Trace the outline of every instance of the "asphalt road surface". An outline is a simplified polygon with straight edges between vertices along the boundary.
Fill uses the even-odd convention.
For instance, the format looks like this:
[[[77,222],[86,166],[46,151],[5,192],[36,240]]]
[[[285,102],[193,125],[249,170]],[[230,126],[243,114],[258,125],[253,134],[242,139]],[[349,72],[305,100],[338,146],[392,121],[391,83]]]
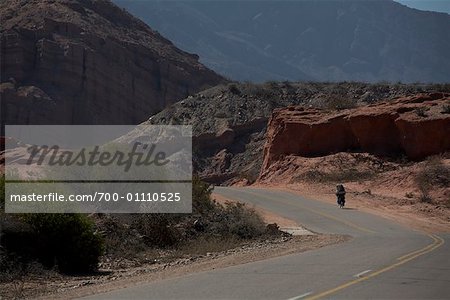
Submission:
[[[89,297],[89,299],[292,299],[450,299],[450,234],[428,234],[412,230],[379,217],[353,209],[350,202],[346,209],[340,209],[335,205],[303,198],[289,192],[251,188],[228,188],[216,187],[215,192],[229,198],[257,205],[298,222],[314,232],[345,234],[353,236],[351,241],[314,250],[226,268],[192,274],[181,277],[139,285]]]

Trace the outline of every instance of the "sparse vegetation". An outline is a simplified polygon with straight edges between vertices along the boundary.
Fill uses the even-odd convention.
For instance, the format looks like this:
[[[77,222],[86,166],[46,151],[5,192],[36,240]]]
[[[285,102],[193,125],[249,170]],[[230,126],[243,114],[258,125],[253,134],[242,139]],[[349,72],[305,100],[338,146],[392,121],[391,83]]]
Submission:
[[[5,175],[3,174],[4,175],[0,175],[0,214],[2,214],[4,210],[5,202]]]
[[[443,105],[441,113],[442,112],[444,114],[450,114],[450,104],[446,105]]]
[[[240,95],[241,93],[241,92],[237,85],[235,84],[229,84],[228,87],[229,92],[235,95]]]
[[[450,167],[444,165],[441,158],[437,156],[428,159],[424,167],[417,175],[416,179],[416,183],[420,186],[426,186],[430,187],[434,186],[439,187],[448,187],[450,183]]]
[[[420,192],[419,199],[420,202],[425,203],[430,203],[432,202],[432,198],[429,193],[429,190],[423,186],[419,188]]]
[[[434,188],[447,188],[450,184],[450,167],[444,164],[443,163],[441,157],[435,156],[430,158],[426,161],[425,165],[422,169],[417,175],[415,179],[417,185],[420,193],[419,201],[428,203],[432,202],[432,198],[429,192]]]
[[[412,192],[407,192],[406,194],[405,192],[405,197],[409,199],[415,198],[414,197],[414,193]]]
[[[198,179],[194,179],[193,194],[194,199],[193,208],[194,216],[199,216],[199,220],[204,224],[204,231],[200,234],[206,236],[210,235],[215,236],[246,239],[251,239],[256,238],[264,234],[265,229],[265,225],[262,219],[254,210],[247,207],[247,205],[239,203],[227,203],[223,205],[217,203],[211,199],[212,187],[208,184],[203,182]]]
[[[426,113],[427,111],[425,107],[418,107],[420,108],[416,108],[415,111],[416,115],[420,117],[426,117],[427,115]]]
[[[375,172],[367,170],[368,171],[361,171],[354,168],[346,169],[330,172],[325,172],[317,170],[313,170],[305,172],[304,174],[300,175],[293,180],[294,182],[303,180],[311,182],[343,182],[362,181],[374,178],[377,174]]]
[[[265,230],[265,225],[262,219],[253,209],[249,209],[245,204],[239,203],[226,203],[225,205],[220,207],[219,210],[222,213],[219,215],[215,215],[219,218],[213,220],[209,220],[210,233],[213,234],[223,236],[237,237],[243,239],[250,239],[258,237],[264,234]]]
[[[344,96],[337,95],[335,96],[331,96],[327,99],[325,101],[325,107],[326,109],[335,110],[340,110],[354,108],[357,106],[356,101]]]
[[[253,184],[257,180],[259,173],[254,170],[249,170],[247,171],[241,172],[238,176],[238,178],[242,180],[246,180],[248,184]]]
[[[166,253],[163,259],[168,260],[195,254],[205,254],[209,252],[222,251],[237,247],[245,241],[256,239],[269,234],[262,219],[255,211],[243,204],[237,203],[218,204],[211,198],[212,186],[194,177],[193,182],[193,214],[148,214],[94,215],[90,216],[77,214],[31,214],[15,216],[11,219],[15,225],[2,233],[1,264],[3,281],[9,281],[23,275],[37,274],[47,269],[56,269],[63,273],[81,273],[95,271],[103,253],[107,258],[115,260],[132,259],[138,261],[150,256],[158,259],[162,252]],[[202,229],[194,227],[194,220],[201,221]]]
[[[123,256],[125,252],[127,257],[135,257],[151,249],[173,249],[181,256],[183,251],[188,249],[187,245],[196,244],[196,252],[209,252],[235,245],[240,241],[257,238],[265,233],[265,224],[257,213],[243,204],[235,203],[227,203],[223,205],[217,203],[211,199],[212,186],[194,176],[193,183],[193,213],[189,215],[150,214],[130,215],[127,221],[123,216],[106,216],[98,223],[105,237],[106,247],[106,254],[114,256]],[[195,228],[194,224],[196,220],[201,223],[201,229]]]

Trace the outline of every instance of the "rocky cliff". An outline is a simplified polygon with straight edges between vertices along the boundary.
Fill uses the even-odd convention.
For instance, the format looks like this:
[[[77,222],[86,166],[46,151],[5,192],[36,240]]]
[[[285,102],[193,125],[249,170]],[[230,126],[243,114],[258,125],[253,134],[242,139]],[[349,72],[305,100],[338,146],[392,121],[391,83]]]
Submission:
[[[1,36],[1,116],[2,124],[138,124],[169,105],[194,93],[224,81],[222,77],[211,71],[198,62],[198,56],[181,51],[155,31],[125,11],[106,0],[10,0],[0,2]]]
[[[275,162],[282,160],[287,156],[315,157],[328,155],[339,152],[350,152],[355,151],[384,156],[397,156],[404,155],[413,160],[419,160],[431,155],[442,153],[450,150],[450,93],[428,93],[407,97],[401,97],[392,101],[373,104],[367,106],[335,112],[299,106],[294,106],[275,110],[269,122],[266,143],[264,149],[264,159],[262,173],[266,170]]]
[[[336,111],[341,111],[345,108],[366,105],[383,100],[390,100],[406,95],[410,96],[425,92],[429,93],[433,91],[450,92],[450,85],[416,85],[394,84],[338,83],[304,83],[286,82],[282,83],[270,82],[265,84],[233,83],[218,86],[198,93],[179,102],[150,118],[149,123],[156,124],[193,124],[194,167],[203,179],[219,184],[230,183],[241,179],[251,182],[257,179],[262,165],[267,122],[274,109],[286,107],[290,105],[300,105]]]

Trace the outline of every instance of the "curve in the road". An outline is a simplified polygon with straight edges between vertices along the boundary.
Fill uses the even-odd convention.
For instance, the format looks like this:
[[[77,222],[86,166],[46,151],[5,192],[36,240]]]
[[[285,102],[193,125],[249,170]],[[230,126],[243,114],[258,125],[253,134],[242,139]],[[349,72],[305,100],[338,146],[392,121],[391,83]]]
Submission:
[[[333,216],[328,213],[326,213],[319,211],[315,209],[309,208],[303,205],[298,204],[297,207],[299,207],[305,210],[321,216],[344,224],[348,226],[367,233],[376,233],[376,232],[370,229],[364,227],[360,225],[355,224],[347,220]],[[256,197],[263,198],[269,201],[271,201],[284,202],[280,199],[274,199],[265,195],[258,194],[250,191],[246,191],[246,192],[255,196]]]
[[[438,236],[434,235],[428,234],[429,237],[433,239],[433,242],[429,245],[421,249],[414,251],[411,253],[398,258],[398,262],[390,265],[374,272],[366,276],[362,277],[356,276],[360,278],[348,282],[339,286],[310,297],[305,299],[311,300],[315,300],[323,298],[353,285],[372,278],[377,276],[392,269],[400,266],[408,262],[432,251],[433,251],[444,244],[444,240]]]
[[[434,299],[446,299],[450,293],[450,246],[443,241],[450,238],[450,234],[430,235],[412,230],[385,219],[353,209],[340,209],[328,203],[306,199],[285,191],[257,188],[233,188],[216,187],[215,192],[227,198],[259,206],[302,224],[312,231],[320,233],[344,234],[354,236],[350,241],[314,250],[226,268],[197,273],[114,291],[89,297],[91,299],[282,299],[320,299],[324,298],[343,299],[403,299],[407,298]]]

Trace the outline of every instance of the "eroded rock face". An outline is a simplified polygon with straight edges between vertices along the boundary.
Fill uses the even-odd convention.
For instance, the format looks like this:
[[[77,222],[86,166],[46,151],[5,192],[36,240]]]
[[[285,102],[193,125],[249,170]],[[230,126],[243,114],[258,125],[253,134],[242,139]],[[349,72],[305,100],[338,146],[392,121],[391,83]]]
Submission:
[[[299,106],[294,106],[275,110],[269,122],[267,134],[267,139],[264,149],[264,159],[262,172],[269,167],[276,161],[282,160],[285,156],[294,155],[306,157],[314,157],[327,155],[339,152],[360,151],[383,156],[394,156],[404,154],[410,159],[419,160],[431,155],[442,153],[450,150],[450,115],[448,111],[450,104],[450,94],[442,93],[429,93],[409,97],[405,97],[389,102],[383,102],[353,109],[349,109],[339,112],[333,112],[317,109],[309,109]]]
[[[181,51],[171,43],[140,21],[108,1],[102,0],[65,0],[57,1],[45,0],[27,1],[13,0],[0,3],[1,35],[1,95],[2,107],[1,116],[3,124],[137,124],[171,104],[191,94],[224,81],[222,77],[211,71],[198,62],[198,56]]]
[[[244,178],[251,183],[257,179],[263,162],[263,151],[268,120],[275,108],[283,108],[294,105],[301,105],[308,107],[324,108],[333,110],[376,103],[380,101],[393,101],[400,97],[416,95],[420,93],[450,92],[450,85],[438,85],[420,84],[416,85],[396,84],[338,83],[273,82],[265,84],[231,83],[224,85],[220,85],[198,93],[174,104],[149,119],[148,124],[191,124],[193,128],[194,168],[203,180],[216,184],[234,184]],[[293,140],[287,139],[287,143]],[[343,144],[347,143],[344,138]]]

